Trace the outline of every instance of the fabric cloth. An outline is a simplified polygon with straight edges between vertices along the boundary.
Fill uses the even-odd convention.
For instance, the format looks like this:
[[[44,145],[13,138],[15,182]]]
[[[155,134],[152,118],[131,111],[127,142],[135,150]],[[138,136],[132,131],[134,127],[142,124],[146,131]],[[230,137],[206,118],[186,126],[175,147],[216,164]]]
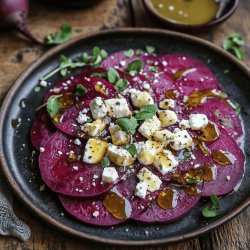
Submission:
[[[0,173],[0,234],[3,235],[11,235],[16,237],[23,241],[27,241],[30,237],[31,233],[30,228],[16,216],[13,210],[13,199],[12,194],[9,189],[8,186],[4,180],[1,171]]]

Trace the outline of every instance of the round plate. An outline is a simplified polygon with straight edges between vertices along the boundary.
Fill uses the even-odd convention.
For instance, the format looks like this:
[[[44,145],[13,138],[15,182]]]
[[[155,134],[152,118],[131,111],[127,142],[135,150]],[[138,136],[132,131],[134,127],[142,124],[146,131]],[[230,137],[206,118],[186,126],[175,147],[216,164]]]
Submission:
[[[250,132],[249,127],[250,99],[249,95],[250,91],[250,73],[246,67],[232,56],[216,46],[206,41],[184,34],[154,29],[123,29],[123,30],[103,32],[79,37],[65,44],[50,50],[25,71],[17,80],[6,97],[2,106],[0,124],[0,151],[2,171],[16,194],[25,205],[42,219],[58,229],[74,236],[99,242],[120,245],[142,245],[159,244],[178,241],[194,237],[213,229],[232,218],[250,204],[250,194],[249,189],[250,177],[249,155],[246,151],[246,169],[242,183],[236,192],[232,193],[221,199],[221,208],[219,216],[210,220],[201,217],[201,210],[207,204],[202,201],[184,218],[174,223],[157,225],[146,225],[129,222],[114,228],[103,228],[90,226],[79,222],[67,214],[63,209],[55,195],[47,189],[40,191],[40,187],[43,183],[40,176],[37,163],[31,165],[30,159],[33,148],[31,144],[29,135],[31,123],[35,117],[35,109],[41,105],[43,98],[49,87],[43,89],[38,93],[34,92],[34,87],[38,85],[40,77],[45,75],[58,66],[58,59],[61,53],[71,58],[78,56],[84,51],[91,53],[92,47],[97,46],[106,49],[109,53],[130,48],[143,48],[147,45],[155,46],[158,54],[177,52],[193,56],[209,66],[227,93],[243,107],[242,116],[246,130],[246,139],[245,148],[250,150]],[[11,125],[13,118],[21,118],[21,125],[14,129]],[[53,85],[62,78],[58,75],[49,80]],[[24,99],[25,108],[19,108],[19,102]],[[65,215],[61,216],[62,211]]]

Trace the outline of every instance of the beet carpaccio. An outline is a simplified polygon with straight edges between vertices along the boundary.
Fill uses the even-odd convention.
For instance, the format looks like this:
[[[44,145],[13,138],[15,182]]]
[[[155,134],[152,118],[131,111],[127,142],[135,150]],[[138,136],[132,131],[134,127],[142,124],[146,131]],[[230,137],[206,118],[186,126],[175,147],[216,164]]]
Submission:
[[[59,195],[59,199],[67,212],[82,222],[98,226],[114,226],[129,220],[133,220],[139,223],[165,223],[179,219],[186,214],[203,199],[208,199],[211,195],[222,196],[233,191],[236,185],[240,182],[244,172],[243,129],[239,114],[239,106],[224,93],[210,69],[205,65],[191,56],[176,54],[157,55],[151,47],[150,51],[146,52],[140,49],[131,49],[111,54],[96,67],[84,66],[81,73],[68,77],[57,83],[47,92],[31,129],[31,140],[35,148],[40,151],[39,166],[43,181],[51,190]],[[44,80],[41,85],[48,85]]]

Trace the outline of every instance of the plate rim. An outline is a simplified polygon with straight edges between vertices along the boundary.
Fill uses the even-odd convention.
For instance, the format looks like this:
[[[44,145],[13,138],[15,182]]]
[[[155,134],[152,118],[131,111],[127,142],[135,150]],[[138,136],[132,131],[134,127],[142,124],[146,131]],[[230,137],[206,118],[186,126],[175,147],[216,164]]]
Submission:
[[[65,225],[52,217],[33,204],[17,184],[10,171],[5,157],[2,143],[0,143],[0,169],[1,169],[5,179],[9,183],[17,198],[21,200],[24,205],[29,208],[31,212],[51,226],[65,233],[66,236],[70,235],[81,239],[114,245],[132,246],[155,245],[178,242],[200,236],[203,234],[207,233],[232,219],[250,205],[250,196],[233,210],[228,213],[217,220],[206,225],[203,228],[194,230],[188,233],[176,236],[172,236],[163,239],[147,240],[123,240],[109,239],[78,231]],[[17,92],[23,81],[29,74],[46,60],[50,58],[55,54],[71,46],[80,41],[84,42],[86,40],[93,37],[113,34],[130,33],[136,33],[161,34],[170,37],[179,38],[193,42],[197,44],[202,45],[220,54],[235,64],[250,78],[250,70],[247,66],[230,54],[215,44],[204,39],[187,34],[162,29],[150,28],[122,28],[105,31],[92,32],[78,36],[69,41],[68,42],[51,49],[45,53],[22,72],[9,90],[2,103],[0,111],[0,138],[3,138],[3,133],[4,117],[6,116],[9,105],[13,96]]]

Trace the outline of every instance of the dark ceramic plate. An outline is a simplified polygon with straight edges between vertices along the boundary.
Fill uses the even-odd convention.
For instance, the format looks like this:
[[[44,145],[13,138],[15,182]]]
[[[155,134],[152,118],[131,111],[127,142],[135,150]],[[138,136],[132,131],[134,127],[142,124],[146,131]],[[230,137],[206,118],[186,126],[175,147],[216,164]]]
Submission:
[[[80,37],[64,45],[55,48],[49,51],[24,72],[18,79],[8,94],[1,109],[0,132],[1,147],[0,152],[2,169],[6,178],[12,187],[15,193],[23,203],[42,219],[58,229],[74,236],[99,242],[126,245],[142,245],[157,244],[178,241],[199,235],[213,229],[232,218],[250,204],[250,164],[248,151],[246,155],[246,170],[242,183],[237,191],[228,195],[221,200],[221,211],[219,217],[209,220],[201,217],[201,211],[206,202],[201,202],[184,218],[174,223],[162,225],[141,225],[129,222],[114,228],[103,228],[89,226],[79,222],[65,213],[65,217],[60,215],[64,211],[56,196],[47,190],[40,192],[39,188],[42,183],[36,162],[32,167],[30,160],[31,153],[33,149],[30,142],[29,133],[30,127],[35,115],[35,110],[42,102],[43,97],[48,88],[44,89],[39,93],[35,93],[33,89],[38,84],[39,78],[45,75],[57,66],[59,55],[63,53],[72,58],[78,56],[84,51],[90,52],[93,47],[97,46],[106,49],[109,53],[133,47],[143,48],[147,45],[155,46],[158,54],[178,52],[191,55],[209,65],[226,92],[243,107],[242,116],[246,130],[246,149],[250,149],[250,119],[249,115],[250,111],[250,73],[244,65],[223,50],[208,42],[194,37],[178,33],[160,30],[148,29],[125,29],[125,30],[105,32],[91,35],[87,37]],[[21,125],[14,130],[11,125],[12,118],[21,118]],[[18,104],[24,97],[25,108],[20,108]],[[53,84],[62,78],[57,76],[50,80]],[[148,237],[144,232],[148,230]],[[225,74],[225,70],[230,72]]]

